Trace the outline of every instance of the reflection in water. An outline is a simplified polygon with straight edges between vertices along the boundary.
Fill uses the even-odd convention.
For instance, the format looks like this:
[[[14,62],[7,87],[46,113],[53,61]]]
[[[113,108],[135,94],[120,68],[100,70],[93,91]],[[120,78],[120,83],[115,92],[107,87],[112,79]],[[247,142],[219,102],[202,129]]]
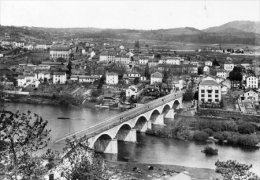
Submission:
[[[115,160],[128,162],[129,161],[133,161],[143,163],[164,164],[168,164],[184,166],[192,167],[207,168],[215,169],[215,162],[218,160],[224,161],[229,160],[236,160],[242,163],[249,164],[253,165],[252,171],[260,175],[260,150],[255,148],[251,148],[245,147],[242,148],[223,145],[216,145],[216,147],[219,151],[219,156],[207,156],[200,151],[205,147],[206,144],[201,142],[193,142],[180,140],[160,138],[143,134],[144,133],[138,133],[137,136],[138,143],[118,142],[118,147],[119,151],[117,155],[105,155],[104,157],[110,160]]]

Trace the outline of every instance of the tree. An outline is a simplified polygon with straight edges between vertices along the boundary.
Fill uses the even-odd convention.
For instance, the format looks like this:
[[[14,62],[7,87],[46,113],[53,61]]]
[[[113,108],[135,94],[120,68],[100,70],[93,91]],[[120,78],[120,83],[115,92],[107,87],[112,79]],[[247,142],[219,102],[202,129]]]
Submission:
[[[151,75],[150,74],[149,66],[147,62],[145,69],[144,75],[147,79],[148,80],[149,80]]]
[[[99,80],[99,85],[98,83],[97,89],[102,89],[102,87],[106,80],[106,76],[103,75]]]
[[[134,82],[135,86],[136,85],[139,83],[140,79],[137,77],[135,77]]]
[[[69,61],[67,66],[68,70],[68,74],[71,75],[72,63],[69,59]]]
[[[26,113],[21,113],[18,111],[15,113],[3,110],[0,113],[0,142],[1,147],[0,156],[0,170],[3,174],[11,179],[17,180],[19,176],[25,178],[38,177],[42,176],[44,172],[44,168],[42,164],[42,160],[36,157],[32,156],[33,152],[40,150],[46,147],[49,140],[48,135],[51,131],[45,129],[48,122],[43,120],[38,114],[33,114],[29,111]]]
[[[186,102],[188,101],[192,101],[194,96],[193,89],[190,87],[188,87],[183,95],[183,101],[187,101]]]
[[[208,138],[209,137],[207,133],[202,131],[196,131],[193,136],[194,140],[199,141],[206,141]]]
[[[139,41],[135,41],[135,46],[136,48],[140,48]]]
[[[234,160],[223,161],[219,161],[219,159],[215,164],[216,168],[216,172],[221,174],[222,175],[224,180],[229,180],[234,179],[235,176],[238,179],[244,179],[257,180],[258,178],[255,174],[249,171],[252,166],[253,165],[250,165],[242,164]]]
[[[242,74],[241,73],[241,69],[242,68],[238,67],[235,66],[231,72],[229,74],[229,78],[232,83],[232,87],[234,87],[234,81],[239,81],[241,84],[241,82],[243,78]]]
[[[66,140],[66,149],[64,149],[68,152],[66,154],[62,160],[61,164],[60,169],[63,173],[63,175],[66,179],[71,180],[107,180],[109,179],[109,175],[107,173],[107,168],[105,164],[103,159],[89,148],[87,144],[85,143],[80,139],[79,140],[74,137],[74,139],[70,140]]]
[[[255,132],[255,126],[249,123],[244,123],[238,126],[238,132],[242,134],[251,134]]]
[[[169,72],[165,70],[163,73],[163,77],[162,81],[163,83],[167,83],[167,81],[169,77]]]

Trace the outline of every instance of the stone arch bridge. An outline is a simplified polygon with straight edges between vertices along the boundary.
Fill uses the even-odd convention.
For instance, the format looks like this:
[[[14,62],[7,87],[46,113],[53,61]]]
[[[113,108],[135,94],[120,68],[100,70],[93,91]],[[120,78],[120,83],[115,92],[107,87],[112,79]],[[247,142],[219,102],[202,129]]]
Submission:
[[[144,132],[148,129],[152,129],[152,124],[163,125],[165,118],[170,118],[174,119],[174,110],[182,107],[182,93],[173,93],[150,102],[123,112],[119,114],[109,118],[95,125],[71,134],[56,140],[56,143],[69,139],[75,136],[78,138],[84,137],[84,140],[87,140],[90,148],[94,149],[94,151],[99,152],[115,154],[119,151],[118,150],[117,141],[123,141],[136,142],[136,131]]]

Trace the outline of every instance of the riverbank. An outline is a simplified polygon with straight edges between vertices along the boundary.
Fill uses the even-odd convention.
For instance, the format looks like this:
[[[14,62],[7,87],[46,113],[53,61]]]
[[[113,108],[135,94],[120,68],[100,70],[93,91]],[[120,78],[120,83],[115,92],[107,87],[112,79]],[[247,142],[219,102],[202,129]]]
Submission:
[[[241,120],[230,120],[232,119],[227,120],[211,119],[207,119],[196,116],[189,117],[187,116],[176,115],[174,119],[170,120],[165,120],[165,126],[154,127],[146,131],[146,134],[159,137],[166,138],[172,138],[182,140],[200,141],[205,142],[207,141],[209,137],[213,137],[218,143],[223,144],[225,143],[229,145],[254,147],[259,148],[260,138],[260,126],[256,124]]]
[[[192,180],[190,179],[197,180],[206,180],[220,178],[221,176],[220,174],[216,173],[214,169],[188,167],[173,165],[155,164],[151,164],[132,162],[116,162],[108,161],[107,164],[110,170],[109,173],[112,177],[111,180],[156,180],[177,180],[177,178],[179,178],[178,180]]]

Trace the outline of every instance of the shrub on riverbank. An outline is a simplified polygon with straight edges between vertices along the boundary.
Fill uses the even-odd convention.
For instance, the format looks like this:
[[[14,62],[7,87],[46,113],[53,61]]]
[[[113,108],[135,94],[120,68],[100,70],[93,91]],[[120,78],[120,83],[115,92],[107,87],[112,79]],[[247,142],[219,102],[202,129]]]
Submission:
[[[178,123],[174,123],[174,122],[166,124],[166,126],[162,128],[158,129],[148,129],[146,132],[146,134],[152,135],[165,138],[169,138],[184,139],[182,140],[189,139],[191,136],[191,134],[189,130],[188,123],[186,121],[182,121]]]
[[[236,161],[231,160],[225,161],[220,161],[218,160],[215,164],[216,168],[216,172],[221,174],[222,175],[224,180],[230,180],[234,178],[234,175],[236,175],[237,179],[245,179],[256,180],[260,178],[255,175],[255,174],[249,171],[252,167],[252,165],[250,165],[242,164]]]
[[[206,132],[200,131],[196,131],[193,136],[193,139],[197,141],[206,141],[207,140],[209,136]]]

